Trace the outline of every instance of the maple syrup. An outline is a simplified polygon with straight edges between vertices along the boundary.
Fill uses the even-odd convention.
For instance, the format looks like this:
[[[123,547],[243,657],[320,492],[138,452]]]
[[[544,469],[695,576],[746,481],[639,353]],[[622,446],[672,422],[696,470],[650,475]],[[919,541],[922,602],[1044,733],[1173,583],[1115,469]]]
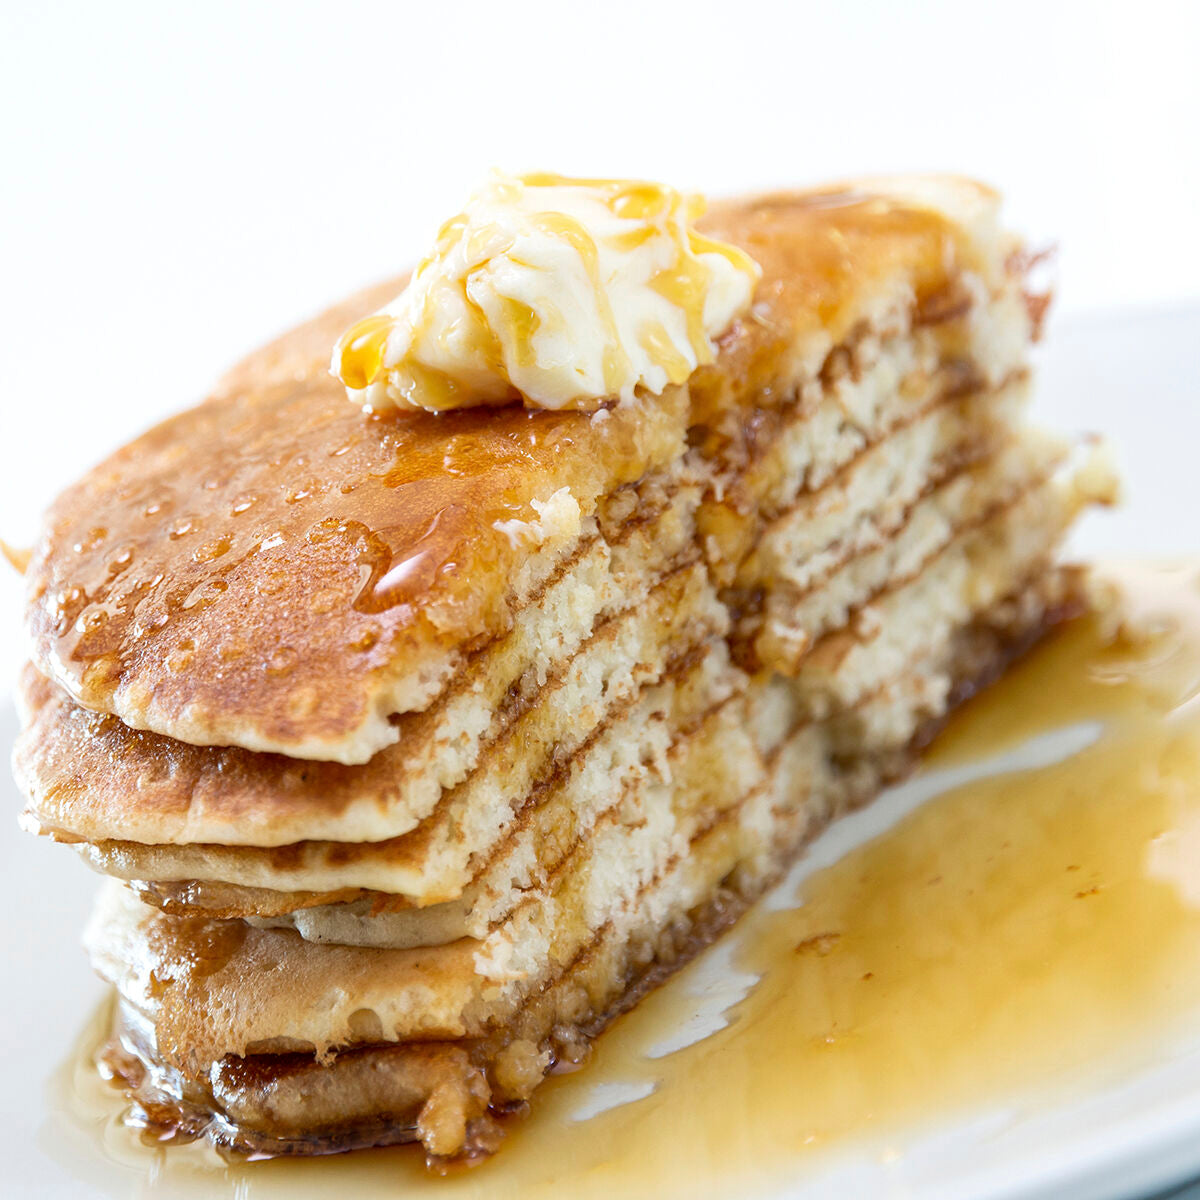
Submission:
[[[258,1198],[422,1195],[452,1198],[760,1195],[818,1168],[826,1150],[887,1142],[1013,1096],[1050,1102],[1104,1073],[1136,1072],[1156,1046],[1200,1026],[1200,564],[1116,572],[1119,596],[1108,611],[1072,623],[961,710],[928,752],[921,773],[817,842],[795,872],[718,943],[607,1030],[583,1071],[547,1080],[495,1159],[444,1178],[427,1176],[418,1153],[408,1146],[318,1159],[225,1164],[202,1145],[149,1149],[120,1120],[121,1096],[97,1077],[92,1056],[108,1029],[108,1012],[99,1012],[55,1078],[45,1142],[115,1194]],[[887,831],[842,855],[857,825],[876,829],[890,821]]]

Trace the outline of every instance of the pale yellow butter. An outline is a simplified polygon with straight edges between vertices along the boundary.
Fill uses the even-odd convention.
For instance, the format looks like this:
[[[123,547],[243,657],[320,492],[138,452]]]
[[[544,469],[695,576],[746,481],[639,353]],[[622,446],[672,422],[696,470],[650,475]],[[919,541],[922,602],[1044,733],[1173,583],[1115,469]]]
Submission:
[[[471,198],[463,212],[442,225],[433,252],[420,263],[408,286],[388,307],[350,327],[334,348],[332,367],[353,400],[375,410],[404,406],[432,410],[523,401],[529,407],[591,410],[610,400],[628,400],[640,389],[655,396],[713,358],[715,338],[747,309],[761,271],[743,250],[699,235],[692,226],[704,206],[701,199],[659,184],[635,181],[570,179],[548,175],[506,176],[496,173]]]

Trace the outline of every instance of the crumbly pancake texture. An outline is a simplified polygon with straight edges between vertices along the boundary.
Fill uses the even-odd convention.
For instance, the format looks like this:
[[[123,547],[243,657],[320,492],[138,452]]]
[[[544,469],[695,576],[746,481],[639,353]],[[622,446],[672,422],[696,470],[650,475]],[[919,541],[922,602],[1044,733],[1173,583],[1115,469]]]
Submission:
[[[378,841],[403,835],[427,817],[445,789],[466,788],[464,767],[456,763],[472,725],[500,724],[493,715],[510,696],[496,675],[455,684],[472,711],[454,723],[422,718],[409,743],[390,746],[362,766],[296,760],[280,755],[198,747],[127,727],[116,718],[77,707],[32,667],[22,676],[23,703],[33,716],[15,756],[16,773],[31,797],[40,823],[92,840],[121,837],[148,842],[224,842],[287,846],[313,837],[344,842]],[[505,750],[528,765],[536,746],[547,761],[661,673],[668,657],[703,637],[724,631],[725,616],[706,584],[702,565],[695,563],[671,573],[635,608],[599,624],[563,669],[544,672],[541,686],[488,745],[467,759],[475,775],[499,771]],[[572,604],[583,605],[586,581],[576,573],[566,579]],[[580,722],[580,709],[588,709],[592,722]]]
[[[815,730],[795,728],[759,759],[763,774],[738,805],[697,832],[686,855],[676,856],[632,893],[619,914],[583,937],[583,950],[556,960],[539,986],[517,997],[469,971],[467,941],[420,952],[309,943],[290,930],[248,930],[243,922],[157,915],[113,884],[101,899],[87,939],[98,970],[117,985],[121,1001],[104,1059],[158,1137],[204,1138],[241,1154],[308,1154],[419,1140],[431,1160],[473,1158],[493,1151],[503,1134],[503,1116],[530,1096],[549,1068],[577,1065],[605,1024],[707,944],[777,877],[796,850],[835,817],[869,799],[881,785],[904,774],[941,717],[917,717],[907,734],[880,726],[875,751],[834,761]],[[1073,604],[1071,584],[1050,571],[1015,600],[1000,604],[956,641],[952,657],[957,701],[991,677]]]
[[[24,725],[13,755],[28,829],[72,845],[107,880],[85,939],[94,966],[120,996],[105,1061],[156,1136],[203,1137],[231,1152],[309,1154],[418,1140],[436,1162],[485,1155],[549,1069],[578,1062],[601,1027],[708,942],[770,885],[818,830],[905,773],[952,709],[1080,604],[1080,578],[1057,562],[1061,543],[1084,508],[1113,500],[1115,483],[1101,449],[1034,430],[1024,415],[1044,298],[1027,294],[1028,258],[998,224],[996,194],[970,181],[934,176],[754,198],[715,206],[704,229],[748,251],[763,268],[752,305],[685,384],[588,414],[503,408],[364,415],[325,370],[333,339],[397,287],[363,293],[245,360],[208,400],[116,453],[55,504],[29,569],[33,657],[19,685]]]
[[[331,318],[320,318],[242,364],[209,401],[158,426],[97,467],[53,505],[29,569],[29,621],[37,664],[83,706],[180,740],[360,763],[399,736],[391,715],[428,707],[469,651],[510,627],[517,609],[576,542],[599,497],[678,460],[690,439],[721,459],[745,455],[766,430],[736,430],[746,410],[783,409],[854,327],[897,305],[936,308],[967,268],[986,286],[1004,273],[993,247],[944,214],[965,209],[985,222],[996,203],[980,186],[946,178],[918,203],[880,191],[766,198],[720,208],[708,229],[751,253],[764,269],[753,309],[721,338],[717,360],[682,387],[605,410],[606,415],[485,408],[364,418],[328,373]]]

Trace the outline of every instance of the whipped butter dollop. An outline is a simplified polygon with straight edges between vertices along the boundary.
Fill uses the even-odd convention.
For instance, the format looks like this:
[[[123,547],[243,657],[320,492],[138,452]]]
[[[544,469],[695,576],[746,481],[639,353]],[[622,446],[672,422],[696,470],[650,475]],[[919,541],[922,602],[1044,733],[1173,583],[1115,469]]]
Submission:
[[[431,411],[521,401],[531,408],[592,410],[609,400],[629,400],[639,388],[656,396],[714,357],[714,339],[748,308],[761,269],[742,249],[700,235],[692,226],[703,210],[703,199],[660,184],[639,181],[573,179],[549,175],[506,176],[495,172],[458,215],[443,224],[432,251],[418,266],[405,290],[385,308],[350,327],[335,346],[331,368],[355,401],[374,410],[412,407]]]

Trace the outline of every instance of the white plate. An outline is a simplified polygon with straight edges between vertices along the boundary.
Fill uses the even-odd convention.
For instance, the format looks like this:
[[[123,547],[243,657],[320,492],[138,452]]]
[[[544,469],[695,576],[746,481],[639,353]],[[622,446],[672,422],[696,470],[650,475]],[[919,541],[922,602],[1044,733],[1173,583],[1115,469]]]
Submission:
[[[1200,1176],[1200,1039],[1181,1038],[1081,1096],[1067,1088],[1052,1105],[1033,1095],[1028,1102],[964,1114],[934,1130],[893,1140],[885,1157],[874,1147],[849,1150],[815,1168],[785,1192],[789,1200],[835,1197],[914,1197],[936,1200],[1127,1200]],[[66,849],[26,837],[10,819],[0,823],[0,894],[9,917],[0,928],[0,1050],[0,1194],[37,1197],[168,1196],[169,1189],[89,1156],[84,1142],[65,1150],[58,1137],[62,1126],[48,1108],[48,1081],[103,994],[79,948],[79,935],[96,879]],[[1200,430],[1200,309],[1149,315],[1095,319],[1056,330],[1041,381],[1041,412],[1053,425],[1099,429],[1112,433],[1132,497],[1125,512],[1089,519],[1077,542],[1083,551],[1183,552],[1200,550],[1195,457]],[[877,833],[915,794],[909,785],[852,820],[824,844],[827,854]],[[9,744],[16,725],[11,706],[0,704],[0,744]],[[12,815],[21,801],[6,775],[1,785]]]

